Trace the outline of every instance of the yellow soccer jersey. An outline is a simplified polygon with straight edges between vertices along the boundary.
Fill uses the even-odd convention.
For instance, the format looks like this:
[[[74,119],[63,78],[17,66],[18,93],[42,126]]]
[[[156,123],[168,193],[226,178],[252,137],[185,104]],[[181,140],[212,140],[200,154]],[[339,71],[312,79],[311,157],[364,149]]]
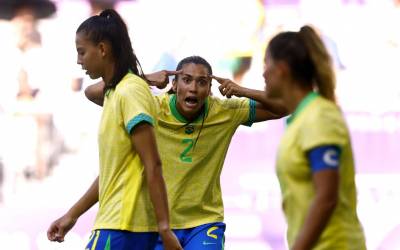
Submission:
[[[144,169],[138,154],[135,152],[130,135],[136,125],[141,122],[147,122],[154,125],[155,105],[154,100],[145,81],[133,74],[128,73],[115,88],[115,90],[108,91],[105,97],[102,116],[99,131],[99,152],[100,162],[99,185],[99,208],[95,223],[94,229],[115,229],[139,232],[157,231],[157,225],[144,176]]]
[[[278,152],[277,165],[277,172],[282,192],[283,208],[288,224],[287,236],[290,248],[292,246],[305,220],[311,202],[315,195],[315,191],[312,179],[312,171],[306,154],[309,150],[322,145],[338,145],[341,149],[341,154],[339,168],[340,179],[338,204],[327,225],[313,249],[318,250],[327,249],[350,250],[360,250],[365,249],[365,241],[363,231],[356,213],[356,195],[354,165],[349,133],[342,114],[336,105],[314,93],[310,93],[300,104],[296,110],[281,141]]]
[[[203,224],[215,222],[222,222],[224,217],[222,197],[220,183],[220,175],[224,161],[232,136],[240,124],[251,125],[255,118],[255,104],[253,100],[243,98],[225,99],[220,99],[213,97],[208,97],[202,115],[192,123],[188,123],[184,117],[178,112],[175,105],[176,99],[175,95],[165,94],[155,97],[158,104],[158,118],[157,139],[163,164],[163,172],[167,187],[170,208],[171,224],[172,229],[179,229],[195,227]]]

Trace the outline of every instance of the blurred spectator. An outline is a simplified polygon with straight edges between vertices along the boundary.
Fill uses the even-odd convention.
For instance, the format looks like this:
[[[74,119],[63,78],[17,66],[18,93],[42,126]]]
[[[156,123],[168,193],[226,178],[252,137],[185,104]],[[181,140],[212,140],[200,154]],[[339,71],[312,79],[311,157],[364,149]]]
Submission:
[[[233,80],[238,83],[242,83],[243,78],[250,68],[254,52],[261,43],[261,34],[265,24],[265,14],[264,1],[260,0],[254,0],[250,1],[246,0],[238,0],[234,1],[228,1],[227,4],[229,7],[231,15],[230,18],[229,31],[234,37],[231,38],[229,42],[233,45],[229,56],[232,59],[230,64]]]
[[[86,101],[83,90],[86,86],[101,80],[97,79],[93,80],[88,78],[76,63],[77,54],[74,41],[76,29],[82,19],[86,19],[89,16],[95,15],[107,8],[114,9],[120,0],[83,0],[81,1],[64,1],[59,3],[59,9],[58,14],[54,21],[43,34],[46,40],[46,46],[51,50],[53,54],[57,54],[54,64],[58,65],[57,73],[52,75],[57,78],[57,83],[62,94],[57,101],[53,104],[54,108],[53,119],[54,117],[54,125],[63,137],[63,156],[73,156],[79,159],[78,162],[83,162],[92,157],[95,152],[91,153],[86,150],[86,148],[96,149],[97,121],[101,114],[101,110]],[[98,166],[95,164],[86,167],[96,172]],[[58,35],[59,27],[63,27],[64,35],[61,37]],[[77,18],[71,19],[70,16],[72,10]]]
[[[56,5],[48,0],[0,0],[0,19],[4,19],[9,25],[10,36],[6,36],[6,41],[2,47],[2,60],[0,64],[4,70],[0,81],[5,87],[8,101],[3,103],[3,109],[7,118],[3,126],[9,127],[4,142],[3,149],[6,178],[14,179],[16,175],[27,174],[40,179],[46,176],[54,158],[54,129],[52,121],[51,104],[51,80],[48,76],[49,67],[38,62],[45,62],[46,56],[41,47],[41,35],[38,29],[38,23],[40,19],[49,17],[56,12]],[[10,65],[10,61],[16,63]]]

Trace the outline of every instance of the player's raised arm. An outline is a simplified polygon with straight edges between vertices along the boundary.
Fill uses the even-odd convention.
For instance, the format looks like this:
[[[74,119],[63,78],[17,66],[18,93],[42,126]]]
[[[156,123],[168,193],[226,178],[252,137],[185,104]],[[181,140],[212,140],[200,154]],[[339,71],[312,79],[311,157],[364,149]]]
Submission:
[[[169,76],[173,76],[181,73],[182,71],[181,70],[177,71],[162,70],[153,73],[147,74],[145,75],[146,79],[151,86],[155,86],[158,88],[162,89],[164,88],[168,85],[169,81]],[[85,96],[91,101],[96,104],[100,106],[103,106],[104,96],[104,83],[105,82],[101,81],[100,82],[93,84],[89,86],[85,89]]]
[[[160,89],[162,89],[166,87],[168,85],[169,81],[169,76],[174,76],[181,73],[182,71],[183,70],[176,71],[162,70],[150,74],[146,74],[145,76],[147,81],[148,81],[151,86],[155,86]]]
[[[256,107],[256,122],[268,120],[273,119],[278,119],[289,114],[286,108],[283,104],[281,100],[268,98],[264,91],[257,90],[243,87],[237,84],[229,79],[219,77],[212,75],[211,77],[221,85],[218,88],[222,95],[230,98],[233,96],[242,97],[246,97],[254,100],[257,102]]]

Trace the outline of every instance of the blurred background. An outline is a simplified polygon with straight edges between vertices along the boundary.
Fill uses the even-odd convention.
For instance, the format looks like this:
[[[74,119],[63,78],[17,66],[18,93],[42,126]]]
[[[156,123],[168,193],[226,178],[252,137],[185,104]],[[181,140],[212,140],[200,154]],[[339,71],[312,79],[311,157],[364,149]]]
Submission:
[[[169,0],[57,0],[0,0],[0,235],[1,249],[31,250],[83,249],[87,242],[97,208],[93,208],[83,215],[62,244],[50,243],[46,237],[46,231],[51,222],[67,211],[87,189],[98,173],[97,130],[101,109],[87,101],[83,93],[85,87],[95,82],[87,78],[76,63],[75,30],[83,20],[105,8],[112,7],[119,11],[128,25],[134,49],[146,73],[163,69],[173,70],[182,58],[192,55],[200,55],[211,63],[215,75],[233,79],[244,86],[259,89],[265,88],[262,76],[264,50],[269,39],[279,31],[296,30],[308,23],[317,29],[332,56],[337,74],[337,95],[351,131],[356,162],[358,197],[358,212],[366,234],[368,249],[393,250],[400,249],[400,133],[400,77],[398,69],[400,62],[400,1],[392,0]],[[275,176],[274,167],[276,149],[285,125],[285,119],[253,125],[251,128],[239,128],[232,141],[222,176],[222,184],[226,214],[226,250],[284,250],[286,225],[281,210],[279,185]],[[217,85],[214,81],[213,93],[218,96]]]

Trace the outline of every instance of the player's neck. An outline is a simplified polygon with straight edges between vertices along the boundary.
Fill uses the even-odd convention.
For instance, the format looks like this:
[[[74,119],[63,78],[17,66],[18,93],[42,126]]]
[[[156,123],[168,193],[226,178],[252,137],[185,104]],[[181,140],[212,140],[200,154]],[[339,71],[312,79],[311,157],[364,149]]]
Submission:
[[[286,92],[286,93],[284,96],[284,100],[289,111],[289,113],[293,113],[296,109],[302,100],[311,92],[312,92],[312,89],[308,88],[304,88],[297,86],[299,85],[294,86],[292,85]]]
[[[103,76],[103,80],[107,86],[108,85],[109,85],[114,75],[114,66],[115,65],[111,64],[107,67],[105,67],[105,71]]]

